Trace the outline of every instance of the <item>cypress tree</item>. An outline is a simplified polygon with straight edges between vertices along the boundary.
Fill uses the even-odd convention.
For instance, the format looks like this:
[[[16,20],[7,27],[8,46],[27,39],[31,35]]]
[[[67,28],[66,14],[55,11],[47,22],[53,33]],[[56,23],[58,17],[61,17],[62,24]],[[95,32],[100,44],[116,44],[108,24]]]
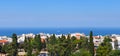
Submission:
[[[28,38],[28,43],[27,52],[27,56],[32,56],[32,49],[31,40],[32,39]]]
[[[69,33],[67,37],[68,44],[72,43],[71,42],[71,35]]]
[[[14,34],[12,36],[13,43],[12,41],[13,46],[12,47],[14,51],[13,52],[13,56],[17,56],[18,50],[17,52],[18,46],[17,40],[17,36],[18,35]]]
[[[35,41],[37,50],[41,51],[42,47],[42,44],[40,35],[36,35],[35,37]]]
[[[90,37],[89,48],[91,50],[89,50],[92,56],[94,56],[94,48],[93,37],[93,33],[94,32],[90,31]]]
[[[62,33],[61,40],[59,41],[63,42],[67,39],[66,38]]]
[[[24,44],[24,48],[25,52],[27,52],[28,42],[28,40],[25,36]]]

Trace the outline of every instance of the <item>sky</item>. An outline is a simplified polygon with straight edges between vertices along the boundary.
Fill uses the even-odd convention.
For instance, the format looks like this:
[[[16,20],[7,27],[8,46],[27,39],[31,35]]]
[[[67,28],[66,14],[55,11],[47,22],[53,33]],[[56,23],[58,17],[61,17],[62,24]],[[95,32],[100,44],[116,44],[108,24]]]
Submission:
[[[120,28],[120,0],[0,0],[0,28],[21,28],[19,27],[26,28],[32,28],[49,27],[59,28],[70,27],[87,27],[87,28],[91,27],[96,28],[96,27],[101,28],[99,27],[105,28],[103,27],[114,28]]]

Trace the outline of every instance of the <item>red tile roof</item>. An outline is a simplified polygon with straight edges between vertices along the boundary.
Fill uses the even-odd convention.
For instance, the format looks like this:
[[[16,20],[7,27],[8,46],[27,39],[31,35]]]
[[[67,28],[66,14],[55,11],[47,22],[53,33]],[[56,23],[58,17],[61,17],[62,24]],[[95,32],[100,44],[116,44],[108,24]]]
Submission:
[[[0,40],[0,43],[5,43],[9,41],[6,40]]]

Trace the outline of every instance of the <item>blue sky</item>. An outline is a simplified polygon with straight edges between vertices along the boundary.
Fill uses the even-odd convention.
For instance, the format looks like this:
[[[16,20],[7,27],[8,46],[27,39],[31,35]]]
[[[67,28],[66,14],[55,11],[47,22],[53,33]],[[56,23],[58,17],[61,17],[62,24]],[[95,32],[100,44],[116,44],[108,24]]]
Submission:
[[[14,28],[19,27],[29,27],[33,28],[46,27],[64,27],[88,27],[86,28],[93,27],[107,27],[116,28],[120,28],[120,0],[1,0],[0,3],[0,27],[10,27]]]

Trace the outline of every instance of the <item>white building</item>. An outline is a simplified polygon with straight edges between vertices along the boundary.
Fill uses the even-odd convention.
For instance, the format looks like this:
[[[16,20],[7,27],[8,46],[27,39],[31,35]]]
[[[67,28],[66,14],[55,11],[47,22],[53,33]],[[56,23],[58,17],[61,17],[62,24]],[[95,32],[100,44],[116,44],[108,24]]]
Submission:
[[[32,33],[28,33],[30,34],[23,34],[19,36],[16,37],[18,37],[18,41],[17,39],[18,43],[23,42],[24,42],[26,36],[26,38],[34,38],[36,36]]]
[[[77,39],[80,39],[80,37],[84,37],[86,35],[83,33],[71,33],[71,37],[75,36]]]
[[[7,40],[9,43],[12,42],[12,38],[5,36],[0,36],[0,40]]]
[[[112,37],[115,37],[118,41],[118,49],[120,49],[120,35],[114,34],[112,34]]]

